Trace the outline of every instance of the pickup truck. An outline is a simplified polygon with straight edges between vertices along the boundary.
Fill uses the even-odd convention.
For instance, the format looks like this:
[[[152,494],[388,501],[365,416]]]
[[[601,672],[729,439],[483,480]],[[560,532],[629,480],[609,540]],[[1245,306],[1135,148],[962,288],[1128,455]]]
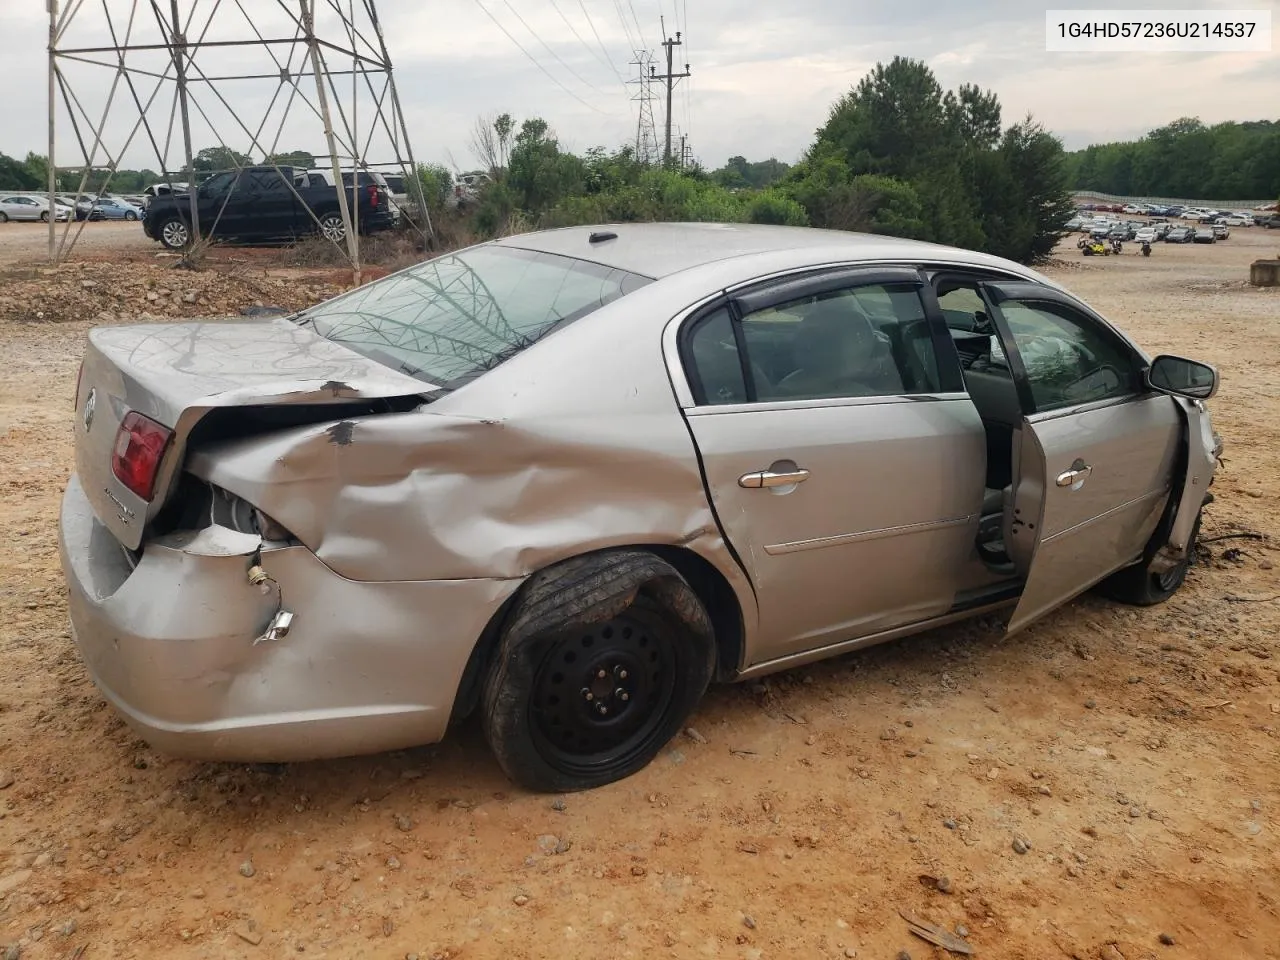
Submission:
[[[321,172],[284,167],[264,166],[214,174],[197,188],[196,195],[201,237],[225,240],[284,240],[317,233],[336,243],[343,241],[345,233],[337,189]],[[181,250],[192,243],[189,191],[177,191],[151,199],[142,223],[145,234],[171,250]],[[356,186],[348,186],[348,205],[361,233],[371,233],[395,226],[395,211],[386,187],[360,177]]]

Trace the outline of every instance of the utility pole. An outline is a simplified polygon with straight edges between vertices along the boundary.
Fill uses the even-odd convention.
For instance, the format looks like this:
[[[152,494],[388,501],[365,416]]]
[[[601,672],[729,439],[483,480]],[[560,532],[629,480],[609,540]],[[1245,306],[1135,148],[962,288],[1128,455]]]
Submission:
[[[680,156],[679,167],[683,170],[688,166],[689,156],[689,148],[687,142],[687,134],[682,134],[680,138]]]
[[[172,17],[170,50],[174,64],[184,146],[185,172],[188,188],[190,227],[190,240],[194,246],[200,239],[200,226],[197,191],[194,175],[192,140],[188,104],[187,63],[187,42],[182,27],[177,0],[171,0],[171,13]]]
[[[682,46],[681,32],[677,31],[674,40],[665,35],[665,20],[660,18],[664,39],[662,43],[666,51],[667,72],[662,75],[654,75],[653,79],[666,81],[666,106],[665,129],[664,163],[669,166],[672,159],[672,106],[674,86],[677,80],[690,77],[690,65],[686,63],[684,73],[674,73],[673,55],[675,47]]]
[[[639,110],[635,146],[635,154],[638,162],[646,166],[653,161],[657,153],[657,146],[652,103],[653,98],[651,83],[655,70],[652,64],[652,54],[646,50],[636,50],[636,58],[630,64],[638,68],[638,78],[627,83],[638,85],[639,93],[631,98],[639,103]]]

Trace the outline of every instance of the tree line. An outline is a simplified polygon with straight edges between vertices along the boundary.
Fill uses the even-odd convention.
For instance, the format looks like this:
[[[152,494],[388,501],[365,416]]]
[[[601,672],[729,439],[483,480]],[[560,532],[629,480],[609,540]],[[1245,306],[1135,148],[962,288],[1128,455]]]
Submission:
[[[900,57],[875,67],[853,90],[836,102],[800,162],[791,166],[773,159],[752,164],[737,156],[719,170],[645,166],[629,146],[610,151],[598,146],[578,155],[565,149],[545,119],[530,118],[517,125],[507,113],[478,122],[472,148],[493,178],[467,216],[478,234],[489,235],[535,227],[652,220],[730,221],[811,226],[896,235],[962,246],[1028,262],[1043,258],[1052,250],[1072,209],[1063,144],[1030,117],[1004,128],[997,95],[969,85],[945,92],[925,63]],[[422,179],[429,198],[449,196],[440,186],[449,174],[440,167],[425,167]]]
[[[1067,164],[1072,187],[1125,196],[1143,196],[1214,200],[1247,200],[1272,199],[1280,196],[1280,122],[1260,121],[1239,123],[1228,122],[1207,126],[1197,118],[1183,118],[1152,131],[1135,141],[1094,145],[1067,155]]]

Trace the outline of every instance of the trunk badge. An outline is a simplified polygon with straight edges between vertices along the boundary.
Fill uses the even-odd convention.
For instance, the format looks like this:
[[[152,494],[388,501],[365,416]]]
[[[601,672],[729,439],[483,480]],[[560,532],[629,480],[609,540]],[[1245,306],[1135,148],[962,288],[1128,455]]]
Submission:
[[[82,421],[86,432],[90,429],[94,416],[96,408],[96,388],[91,388],[85,402],[82,412]]]

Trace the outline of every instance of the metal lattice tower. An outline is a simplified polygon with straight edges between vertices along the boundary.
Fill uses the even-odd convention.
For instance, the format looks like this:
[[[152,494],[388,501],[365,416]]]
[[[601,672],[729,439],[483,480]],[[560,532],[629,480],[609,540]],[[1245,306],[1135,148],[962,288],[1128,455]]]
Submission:
[[[644,50],[635,50],[635,59],[629,64],[637,68],[638,76],[627,83],[637,86],[639,92],[631,99],[639,103],[639,107],[635,147],[636,160],[645,166],[656,162],[659,152],[653,109],[654,97],[652,91],[653,76],[655,72],[654,58],[651,52]]]
[[[82,171],[78,193],[84,192],[91,171],[107,171],[106,192],[116,169],[135,164],[158,164],[162,179],[195,183],[196,145],[227,148],[259,165],[284,149],[308,152],[341,183],[343,169],[401,173],[419,208],[424,233],[431,229],[382,26],[372,0],[98,0],[46,0],[49,13],[48,137],[50,202],[60,171]],[[359,235],[345,189],[337,192],[345,227],[345,251],[359,279]],[[50,224],[49,257],[55,261],[68,254],[80,232],[68,221],[59,242],[54,222]],[[75,150],[57,151],[69,131]],[[198,218],[193,197],[191,217]]]

